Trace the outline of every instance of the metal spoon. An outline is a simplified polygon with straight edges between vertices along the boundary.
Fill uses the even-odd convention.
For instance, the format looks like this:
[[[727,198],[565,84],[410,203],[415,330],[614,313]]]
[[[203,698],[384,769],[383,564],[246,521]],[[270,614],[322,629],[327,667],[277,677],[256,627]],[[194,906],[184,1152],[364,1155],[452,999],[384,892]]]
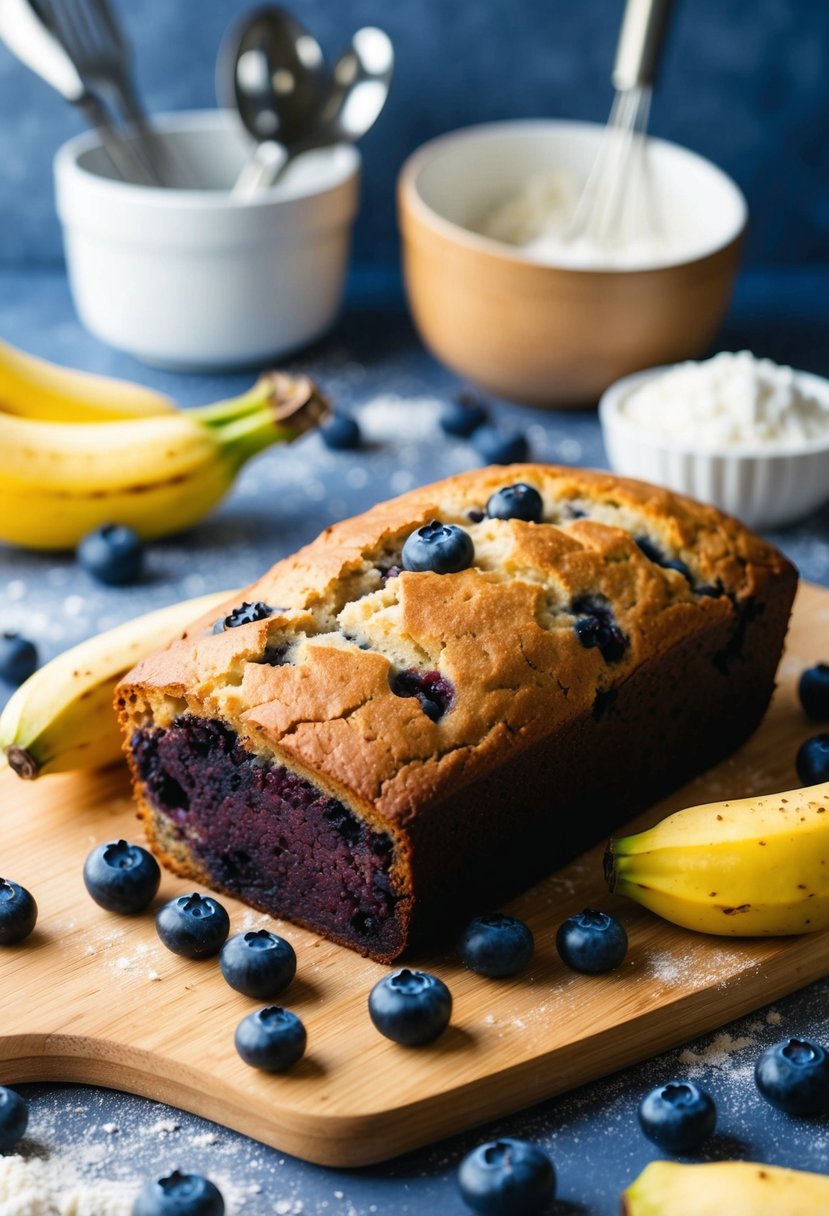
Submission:
[[[319,114],[316,128],[312,136],[315,147],[337,142],[358,142],[374,124],[385,104],[392,81],[394,62],[394,53],[391,39],[377,27],[363,27],[354,34],[350,45],[337,61],[333,70],[330,92]]]
[[[257,189],[274,185],[294,158],[304,152],[342,142],[356,143],[373,126],[387,99],[393,73],[394,53],[390,38],[377,27],[363,27],[355,33],[349,46],[335,63],[326,99],[317,116],[317,121],[304,139],[300,138],[289,148],[285,149],[280,160],[272,159],[270,170],[262,173]]]
[[[221,46],[217,67],[217,90],[221,103],[237,110],[246,129],[259,143],[251,162],[245,165],[233,190],[234,195],[246,197],[273,179],[273,174],[298,143],[305,140],[327,95],[328,81],[323,55],[318,43],[305,27],[285,9],[270,4],[254,10],[230,29]]]

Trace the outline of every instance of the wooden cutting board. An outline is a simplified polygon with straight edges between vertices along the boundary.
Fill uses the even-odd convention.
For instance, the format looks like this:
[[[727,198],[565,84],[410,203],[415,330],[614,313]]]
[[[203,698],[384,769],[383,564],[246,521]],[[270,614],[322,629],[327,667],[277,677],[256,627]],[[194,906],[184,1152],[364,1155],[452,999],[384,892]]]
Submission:
[[[228,898],[233,932],[270,923],[295,945],[299,975],[281,1000],[303,1018],[310,1036],[307,1057],[287,1076],[262,1075],[241,1063],[232,1040],[237,1022],[259,1005],[227,987],[215,961],[181,960],[160,946],[151,913],[135,918],[114,917],[91,903],[81,880],[82,861],[95,844],[120,836],[141,839],[123,771],[54,777],[27,784],[6,773],[1,779],[2,835],[0,873],[29,887],[41,907],[38,927],[27,943],[0,950],[3,1015],[0,1025],[0,1082],[73,1081],[124,1089],[190,1110],[297,1156],[325,1165],[352,1166],[372,1163],[531,1104],[640,1060],[709,1030],[829,972],[829,932],[789,940],[718,939],[677,929],[605,891],[599,846],[515,901],[510,909],[531,924],[538,950],[532,969],[511,981],[489,981],[462,969],[449,953],[414,960],[446,980],[456,1001],[452,1025],[436,1044],[408,1050],[383,1039],[368,1021],[366,994],[387,969],[283,922],[273,922]],[[829,590],[805,585],[799,594],[778,690],[764,725],[744,750],[641,817],[640,828],[684,805],[797,786],[793,757],[800,741],[816,730],[797,707],[796,684],[801,669],[829,655]],[[628,928],[631,946],[623,968],[603,976],[581,976],[564,969],[554,950],[555,929],[568,914],[591,904],[614,909]],[[193,888],[165,873],[158,901]]]

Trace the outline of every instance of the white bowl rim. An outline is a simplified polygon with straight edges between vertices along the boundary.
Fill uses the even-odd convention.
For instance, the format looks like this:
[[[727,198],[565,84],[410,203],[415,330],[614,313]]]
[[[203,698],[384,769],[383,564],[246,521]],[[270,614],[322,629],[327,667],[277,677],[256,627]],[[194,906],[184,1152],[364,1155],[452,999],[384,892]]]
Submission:
[[[626,417],[622,410],[623,402],[637,386],[684,364],[678,363],[645,369],[624,377],[610,385],[601,396],[598,408],[602,428],[616,428],[635,440],[641,445],[649,448],[720,460],[785,460],[795,457],[829,453],[829,428],[825,436],[786,446],[737,444],[726,447],[694,446],[675,438],[648,431]],[[825,398],[829,413],[829,379],[818,374],[793,369],[796,379],[816,386],[818,393]]]
[[[422,170],[454,145],[478,140],[483,141],[512,132],[525,134],[565,131],[573,133],[602,131],[605,124],[565,119],[516,119],[475,124],[439,135],[418,147],[405,161],[400,171],[400,187],[420,220],[443,236],[476,251],[501,260],[559,274],[587,275],[660,274],[684,266],[698,264],[718,254],[740,239],[748,223],[748,205],[742,190],[727,173],[705,157],[675,142],[652,136],[648,139],[653,145],[667,147],[700,164],[733,192],[739,213],[738,222],[727,235],[700,255],[646,266],[598,267],[581,267],[556,263],[533,256],[520,248],[473,231],[442,216],[425,201],[419,191],[418,182]]]
[[[74,136],[59,147],[54,156],[55,173],[68,180],[73,179],[110,196],[113,202],[129,197],[149,208],[158,209],[188,208],[213,212],[246,210],[252,211],[262,207],[272,208],[280,203],[319,197],[346,184],[356,176],[361,166],[360,151],[352,144],[345,142],[314,150],[330,152],[332,164],[330,180],[316,183],[313,188],[292,187],[278,184],[264,189],[251,200],[232,199],[230,190],[170,188],[128,182],[91,172],[79,163],[81,155],[103,146],[100,137],[94,129]],[[240,123],[232,110],[217,108],[160,113],[152,117],[153,126],[164,132],[178,131],[227,129]]]

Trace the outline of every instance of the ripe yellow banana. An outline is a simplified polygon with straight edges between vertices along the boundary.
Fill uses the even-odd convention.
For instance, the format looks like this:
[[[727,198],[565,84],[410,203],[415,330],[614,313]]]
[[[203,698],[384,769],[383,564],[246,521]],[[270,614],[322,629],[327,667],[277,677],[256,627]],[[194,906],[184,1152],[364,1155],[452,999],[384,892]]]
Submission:
[[[30,779],[49,773],[96,768],[112,763],[122,755],[122,740],[113,706],[114,688],[119,681],[142,656],[176,637],[202,614],[217,608],[235,593],[221,592],[198,597],[146,614],[79,644],[47,663],[16,690],[0,716],[0,751],[19,777]]]
[[[275,443],[293,440],[317,423],[326,405],[308,378],[269,373],[243,396],[208,407],[145,418],[78,425],[20,418],[0,413],[0,540],[31,548],[59,549],[73,547],[89,531],[107,522],[132,526],[145,540],[182,531],[204,517],[228,491],[241,465],[254,454]]]
[[[687,1165],[668,1161],[654,1161],[647,1166],[622,1196],[622,1216],[814,1216],[829,1211],[829,1177],[822,1175],[750,1162],[730,1161]]]
[[[611,841],[605,857],[605,872],[611,891],[625,895],[672,922],[691,929],[719,935],[754,936],[793,935],[829,927],[829,783],[764,796],[697,806],[673,814],[648,831]]]
[[[12,415],[44,421],[75,423],[88,423],[171,414],[175,408],[174,403],[164,395],[142,386],[112,378],[61,367],[19,350],[7,343],[0,341],[0,411]]]

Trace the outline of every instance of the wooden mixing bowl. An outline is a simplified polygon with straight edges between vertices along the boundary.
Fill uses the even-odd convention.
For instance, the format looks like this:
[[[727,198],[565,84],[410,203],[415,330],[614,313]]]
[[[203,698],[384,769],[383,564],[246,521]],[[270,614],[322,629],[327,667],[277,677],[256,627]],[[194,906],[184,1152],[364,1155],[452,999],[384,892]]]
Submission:
[[[541,407],[592,406],[610,383],[637,370],[704,354],[724,315],[736,275],[747,214],[744,197],[728,176],[700,157],[667,141],[651,140],[652,178],[663,215],[679,214],[695,229],[690,259],[649,269],[581,270],[542,262],[514,247],[470,231],[486,212],[517,193],[529,179],[558,168],[583,182],[598,150],[603,131],[599,125],[558,121],[517,121],[471,127],[433,140],[416,151],[403,166],[398,183],[398,210],[403,243],[404,280],[414,321],[427,347],[452,370],[492,394]]]

